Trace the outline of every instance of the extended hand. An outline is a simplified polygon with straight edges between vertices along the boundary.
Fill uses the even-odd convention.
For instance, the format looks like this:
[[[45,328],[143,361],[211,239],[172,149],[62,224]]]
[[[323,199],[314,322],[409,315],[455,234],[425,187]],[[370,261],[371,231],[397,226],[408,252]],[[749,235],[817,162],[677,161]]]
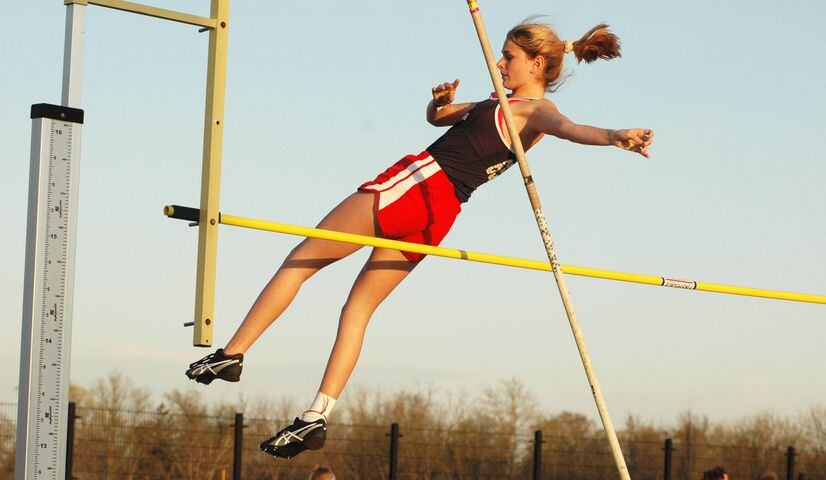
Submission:
[[[614,131],[612,135],[612,144],[626,150],[638,153],[647,158],[650,157],[647,150],[653,141],[654,134],[653,130],[647,129],[627,129]]]
[[[433,102],[435,107],[439,107],[453,103],[457,87],[459,83],[459,79],[457,79],[452,83],[445,82],[432,88]]]

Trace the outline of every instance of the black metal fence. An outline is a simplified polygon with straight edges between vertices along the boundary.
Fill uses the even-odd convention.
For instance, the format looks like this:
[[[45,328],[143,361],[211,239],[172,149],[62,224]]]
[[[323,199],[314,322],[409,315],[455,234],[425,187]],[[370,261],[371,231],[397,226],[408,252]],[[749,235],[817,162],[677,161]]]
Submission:
[[[246,417],[240,413],[226,417],[182,415],[162,411],[144,412],[87,408],[76,408],[72,404],[69,422],[69,453],[67,457],[67,479],[90,480],[184,480],[265,480],[305,479],[315,465],[330,465],[341,480],[464,479],[496,479],[603,480],[617,477],[611,453],[603,436],[574,437],[545,432],[507,434],[479,429],[461,431],[408,428],[398,424],[374,425],[330,424],[327,444],[323,450],[305,453],[291,460],[275,459],[258,451],[258,443],[290,421]],[[631,477],[635,480],[700,480],[704,471],[716,465],[724,465],[733,480],[758,479],[761,473],[771,469],[787,480],[826,480],[826,459],[823,452],[796,451],[792,446],[784,449],[701,444],[676,440],[646,441],[624,439],[620,437]],[[16,432],[15,404],[0,404],[0,479],[13,479]]]

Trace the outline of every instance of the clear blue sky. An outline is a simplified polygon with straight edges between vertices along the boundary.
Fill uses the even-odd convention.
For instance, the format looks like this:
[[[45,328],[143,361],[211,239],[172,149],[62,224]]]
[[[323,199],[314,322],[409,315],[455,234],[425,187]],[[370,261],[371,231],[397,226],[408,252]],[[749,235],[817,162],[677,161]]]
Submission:
[[[562,263],[776,289],[826,294],[826,155],[823,148],[826,66],[818,54],[826,40],[826,6],[821,2],[598,2],[482,1],[481,8],[496,49],[508,28],[530,14],[546,14],[563,37],[577,37],[599,21],[608,21],[624,42],[621,60],[571,67],[575,74],[552,99],[574,121],[612,128],[647,127],[657,131],[650,161],[616,149],[578,146],[548,137],[528,154]],[[237,2],[232,6],[221,206],[227,213],[312,225],[346,194],[406,153],[417,153],[441,133],[423,120],[431,85],[460,77],[459,100],[478,100],[492,90],[464,1],[406,3],[375,1]],[[83,133],[72,371],[72,381],[85,385],[115,369],[157,393],[187,386],[182,369],[207,351],[191,347],[191,331],[180,326],[192,316],[197,232],[160,215],[165,203],[198,204],[207,36],[190,27],[91,6],[88,11],[82,104],[87,118]],[[826,398],[826,306],[690,292],[570,277],[571,291],[610,410],[618,419],[629,412],[665,422],[687,407],[720,419],[766,410],[794,414]],[[384,390],[427,385],[446,391],[476,392],[481,386],[516,375],[548,410],[568,409],[594,415],[594,407],[551,275],[429,258],[375,314],[353,383]],[[29,104],[60,101],[64,6],[58,1],[11,2],[0,13],[0,146],[0,322],[0,401],[16,401],[30,136]],[[243,383],[199,389],[210,399],[265,395],[308,401],[316,390],[334,335],[338,311],[365,256],[360,253],[312,279],[285,315],[248,353]],[[443,244],[466,249],[539,259],[545,254],[518,173],[514,170],[476,192]],[[296,238],[223,228],[220,234],[216,340],[225,341]],[[209,2],[157,1],[159,6],[207,15]]]

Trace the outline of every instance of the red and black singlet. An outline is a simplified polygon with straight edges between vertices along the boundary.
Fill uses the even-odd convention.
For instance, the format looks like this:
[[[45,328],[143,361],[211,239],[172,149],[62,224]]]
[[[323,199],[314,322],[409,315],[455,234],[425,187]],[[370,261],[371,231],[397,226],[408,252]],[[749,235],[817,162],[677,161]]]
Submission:
[[[427,152],[433,157],[446,174],[454,186],[457,198],[462,202],[467,202],[473,191],[481,185],[493,179],[515,163],[515,156],[506,144],[503,134],[504,123],[497,99],[493,98],[477,103],[461,121],[454,125],[443,135],[427,148]],[[509,99],[510,103],[526,101],[528,99]]]

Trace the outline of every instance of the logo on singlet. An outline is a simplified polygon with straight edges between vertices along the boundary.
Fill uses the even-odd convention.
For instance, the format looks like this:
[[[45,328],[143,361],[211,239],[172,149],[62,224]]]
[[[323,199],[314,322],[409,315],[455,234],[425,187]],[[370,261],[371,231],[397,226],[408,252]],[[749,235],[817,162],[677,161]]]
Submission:
[[[491,166],[486,169],[486,173],[488,177],[488,181],[492,180],[506,170],[515,163],[513,159],[508,159],[502,162]]]

